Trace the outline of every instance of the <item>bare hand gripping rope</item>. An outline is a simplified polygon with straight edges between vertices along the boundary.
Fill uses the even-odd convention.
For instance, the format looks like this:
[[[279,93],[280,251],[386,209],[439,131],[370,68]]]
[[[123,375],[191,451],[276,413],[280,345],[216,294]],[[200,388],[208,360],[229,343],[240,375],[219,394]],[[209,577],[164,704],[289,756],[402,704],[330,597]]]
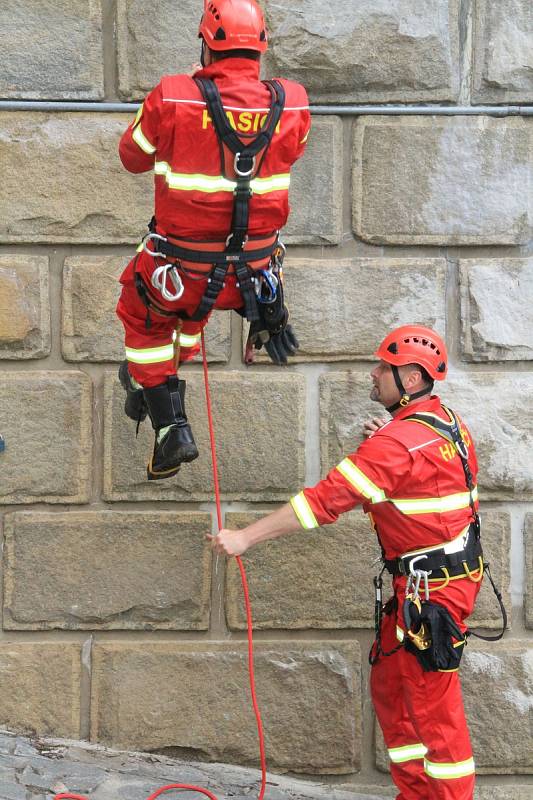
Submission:
[[[262,777],[258,800],[263,800],[266,787],[266,763],[263,727],[256,696],[253,657],[253,631],[250,599],[244,566],[240,557],[236,557],[242,581],[247,621],[248,645],[248,661],[250,688],[253,707],[256,719],[259,740],[260,760]],[[212,460],[213,476],[216,504],[218,529],[222,528],[222,517],[215,436],[212,415],[204,334],[202,330],[201,339],[206,401]],[[159,788],[149,796],[146,800],[155,800],[165,793],[175,790],[187,790],[196,792],[205,796],[212,800],[219,800],[213,793],[204,788],[187,784],[173,783]],[[90,800],[86,796],[67,792],[54,795],[54,800]]]

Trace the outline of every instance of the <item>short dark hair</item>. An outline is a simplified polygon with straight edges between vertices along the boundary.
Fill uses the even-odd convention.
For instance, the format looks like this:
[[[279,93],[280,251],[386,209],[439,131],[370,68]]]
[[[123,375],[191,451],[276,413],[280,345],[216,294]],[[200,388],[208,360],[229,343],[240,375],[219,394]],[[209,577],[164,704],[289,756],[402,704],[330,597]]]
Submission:
[[[233,57],[238,58],[245,58],[256,61],[260,60],[261,53],[258,51],[247,49],[238,49],[219,51],[210,49],[212,62],[214,62]]]
[[[419,364],[415,363],[411,363],[405,366],[420,371],[422,380],[429,385],[430,389],[432,389],[434,384],[434,380],[423,366]]]

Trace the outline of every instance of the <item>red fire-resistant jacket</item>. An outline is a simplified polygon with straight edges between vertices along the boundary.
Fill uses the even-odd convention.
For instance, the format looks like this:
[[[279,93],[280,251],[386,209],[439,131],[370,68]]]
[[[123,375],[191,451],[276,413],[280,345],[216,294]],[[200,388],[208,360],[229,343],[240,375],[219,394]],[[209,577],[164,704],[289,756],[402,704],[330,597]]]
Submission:
[[[231,229],[234,181],[222,175],[218,139],[201,93],[193,79],[185,74],[164,77],[146,98],[134,121],[122,136],[119,151],[123,165],[132,173],[155,170],[155,214],[159,233],[194,239],[216,238],[225,239]],[[268,234],[283,227],[289,214],[288,192],[291,166],[303,154],[310,127],[310,116],[306,91],[299,83],[280,79],[286,93],[285,108],[260,169],[251,184],[253,194],[250,203],[249,235]],[[259,79],[259,63],[245,58],[229,58],[215,63],[198,72],[197,76],[215,80],[230,123],[246,143],[246,135],[257,133],[270,107],[271,99],[269,90]]]
[[[434,396],[427,400],[401,409],[398,415],[361,444],[357,450],[342,460],[328,475],[313,488],[307,488],[290,500],[303,527],[308,529],[336,521],[339,515],[360,504],[371,517],[376,528],[387,559],[395,558],[411,551],[446,542],[458,537],[473,518],[465,476],[460,458],[452,445],[425,424],[404,419],[411,414],[423,412],[438,416],[449,422],[438,397]],[[475,484],[477,473],[477,462],[474,447],[469,432],[461,421],[461,430],[468,449],[468,460]],[[477,486],[473,493],[477,507]]]

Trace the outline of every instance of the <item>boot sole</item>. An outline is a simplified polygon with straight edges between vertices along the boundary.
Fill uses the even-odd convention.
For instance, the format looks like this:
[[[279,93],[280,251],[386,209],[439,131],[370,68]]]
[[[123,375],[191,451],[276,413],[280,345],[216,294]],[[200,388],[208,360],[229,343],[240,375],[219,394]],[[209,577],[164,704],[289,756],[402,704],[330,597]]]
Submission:
[[[185,451],[183,455],[180,458],[179,464],[159,471],[154,470],[151,459],[147,467],[147,476],[148,480],[157,480],[171,478],[179,472],[182,463],[189,463],[196,459],[199,455],[198,451],[195,447],[194,450]]]

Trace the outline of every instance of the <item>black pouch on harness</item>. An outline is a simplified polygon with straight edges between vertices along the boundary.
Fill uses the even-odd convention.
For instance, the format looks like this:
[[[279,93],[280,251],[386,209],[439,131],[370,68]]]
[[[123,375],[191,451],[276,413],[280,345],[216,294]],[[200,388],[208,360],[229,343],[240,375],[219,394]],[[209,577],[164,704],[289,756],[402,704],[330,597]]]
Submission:
[[[414,601],[408,597],[404,604],[404,619],[407,629],[404,644],[406,649],[416,657],[424,671],[452,671],[458,669],[466,640],[458,627],[445,607],[430,601]]]

